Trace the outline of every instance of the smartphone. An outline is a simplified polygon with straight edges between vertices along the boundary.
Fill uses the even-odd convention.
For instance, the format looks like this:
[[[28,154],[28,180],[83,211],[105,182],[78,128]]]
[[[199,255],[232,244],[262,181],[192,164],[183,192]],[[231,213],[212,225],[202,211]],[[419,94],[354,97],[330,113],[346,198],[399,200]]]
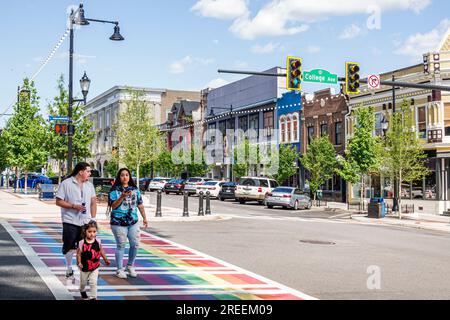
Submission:
[[[84,201],[82,204],[83,207],[86,207],[86,203]],[[83,213],[81,214],[85,214],[88,212],[85,210],[81,212]]]

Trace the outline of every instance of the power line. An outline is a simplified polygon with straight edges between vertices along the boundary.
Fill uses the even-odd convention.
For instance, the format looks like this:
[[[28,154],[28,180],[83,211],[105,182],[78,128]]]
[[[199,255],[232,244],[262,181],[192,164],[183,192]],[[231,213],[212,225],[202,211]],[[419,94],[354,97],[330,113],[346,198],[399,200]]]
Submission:
[[[45,68],[55,55],[70,33],[69,27],[60,39],[47,57],[41,64],[37,71],[32,75],[31,80],[32,81],[34,81],[42,71]],[[2,113],[0,114],[0,118],[7,115],[7,112],[13,107],[16,102],[16,99],[14,99],[7,109]]]

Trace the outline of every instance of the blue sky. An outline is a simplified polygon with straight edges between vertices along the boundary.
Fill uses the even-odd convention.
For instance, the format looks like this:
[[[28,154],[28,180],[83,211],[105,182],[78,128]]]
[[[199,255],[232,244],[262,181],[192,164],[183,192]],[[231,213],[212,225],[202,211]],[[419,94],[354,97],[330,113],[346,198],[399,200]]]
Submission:
[[[75,31],[75,50],[78,55],[75,66],[75,93],[79,93],[78,81],[86,70],[92,81],[90,99],[116,85],[126,85],[187,90],[199,90],[211,84],[221,84],[239,79],[243,76],[218,74],[217,68],[263,71],[274,66],[284,66],[287,55],[303,56],[305,70],[323,68],[343,76],[345,60],[360,61],[363,74],[378,73],[422,62],[422,53],[434,50],[450,25],[450,2],[442,0],[314,0],[188,0],[152,1],[84,0],[86,18],[119,20],[124,42],[113,42],[108,39],[114,29],[110,25],[94,24]],[[0,114],[4,111],[14,99],[17,88],[23,78],[34,74],[66,30],[68,9],[79,2],[62,0],[16,0],[2,3],[2,48],[0,64]],[[60,74],[68,75],[68,38],[35,81],[41,100],[43,113],[56,92],[56,80]],[[304,83],[304,90],[311,92],[324,87]]]

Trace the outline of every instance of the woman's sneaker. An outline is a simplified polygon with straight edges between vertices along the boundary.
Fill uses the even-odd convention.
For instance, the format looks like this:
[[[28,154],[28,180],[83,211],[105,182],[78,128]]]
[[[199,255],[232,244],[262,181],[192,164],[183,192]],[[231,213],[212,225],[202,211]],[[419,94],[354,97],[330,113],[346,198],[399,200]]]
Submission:
[[[116,276],[121,279],[127,279],[127,275],[123,269],[121,269],[117,271]]]
[[[128,273],[130,277],[135,278],[137,277],[137,274],[134,267],[130,266],[128,266],[127,265],[126,270]]]
[[[66,279],[74,279],[74,271],[71,269],[70,269],[66,271],[66,276],[65,274]]]
[[[81,292],[80,295],[81,293],[81,298],[84,300],[88,300],[89,297],[88,296],[86,292]]]

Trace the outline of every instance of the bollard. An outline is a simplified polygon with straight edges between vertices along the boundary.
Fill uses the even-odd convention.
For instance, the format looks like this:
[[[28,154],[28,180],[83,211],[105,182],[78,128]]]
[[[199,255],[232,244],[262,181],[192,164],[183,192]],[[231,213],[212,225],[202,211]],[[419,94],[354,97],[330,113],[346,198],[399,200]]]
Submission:
[[[208,190],[206,193],[206,209],[205,214],[207,215],[211,215],[211,211],[210,200],[211,196],[210,198],[210,193]]]
[[[162,195],[162,190],[158,190],[157,193],[157,204],[155,217],[162,217],[161,205]]]
[[[199,194],[199,203],[198,216],[204,216],[203,201],[203,193],[202,190]]]
[[[188,201],[189,197],[189,193],[190,192],[186,191],[184,193],[183,211],[183,217],[189,217]]]

